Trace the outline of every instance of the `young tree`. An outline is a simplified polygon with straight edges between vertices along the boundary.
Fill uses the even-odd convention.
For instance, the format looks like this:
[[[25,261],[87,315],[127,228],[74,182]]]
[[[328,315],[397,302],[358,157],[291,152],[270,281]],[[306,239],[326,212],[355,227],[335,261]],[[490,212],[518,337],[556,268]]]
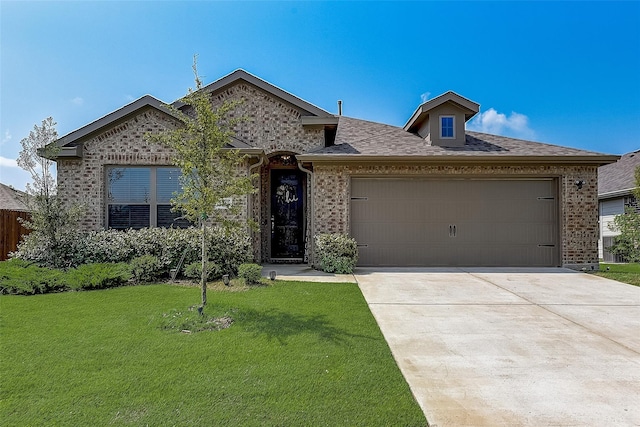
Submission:
[[[194,56],[193,70],[195,77],[196,90],[189,89],[188,93],[182,100],[188,107],[187,114],[177,111],[183,118],[183,126],[148,136],[150,140],[157,142],[169,147],[175,151],[173,163],[181,169],[181,177],[182,191],[172,199],[173,209],[182,213],[189,220],[200,225],[202,231],[201,252],[201,262],[202,266],[201,285],[202,307],[207,303],[207,291],[206,284],[208,252],[206,245],[206,223],[217,223],[229,227],[242,225],[239,220],[240,205],[231,201],[239,196],[253,194],[252,176],[248,175],[241,169],[245,158],[238,150],[225,148],[233,136],[233,127],[239,120],[229,117],[229,113],[236,107],[236,103],[226,102],[217,108],[213,107],[210,95],[202,89],[203,85],[197,71],[197,57]]]
[[[17,160],[17,164],[31,174],[32,182],[26,185],[27,196],[25,202],[31,212],[31,219],[23,222],[25,227],[33,230],[28,239],[37,241],[43,254],[42,262],[53,267],[64,267],[67,263],[63,249],[67,235],[73,232],[82,210],[79,206],[67,207],[58,196],[56,182],[52,172],[54,159],[60,149],[55,143],[57,139],[56,122],[50,117],[42,121],[41,126],[35,125],[28,137],[22,139],[20,143],[22,147]]]
[[[625,258],[628,262],[640,262],[640,211],[632,206],[626,206],[624,214],[617,215],[614,220],[613,230],[620,231],[620,235],[616,236],[614,240],[614,244],[609,248],[610,252],[620,255]],[[634,192],[636,203],[640,203],[640,166],[635,169],[635,182],[636,186]]]

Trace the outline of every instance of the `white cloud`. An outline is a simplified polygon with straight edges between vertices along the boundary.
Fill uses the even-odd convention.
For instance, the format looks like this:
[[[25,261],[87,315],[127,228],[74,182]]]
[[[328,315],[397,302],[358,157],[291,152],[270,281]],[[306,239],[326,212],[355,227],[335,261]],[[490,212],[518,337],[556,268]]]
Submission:
[[[84,99],[80,97],[76,97],[71,100],[71,102],[75,105],[79,106],[83,105],[84,101]]]
[[[12,139],[12,136],[9,131],[5,131],[5,134],[0,143],[0,145],[3,145],[8,142]]]
[[[535,136],[535,132],[529,127],[529,120],[527,116],[519,113],[513,112],[508,116],[503,113],[499,113],[494,108],[490,108],[484,112],[477,114],[471,121],[467,123],[467,130],[514,137],[521,138],[531,138]]]
[[[424,103],[429,100],[431,94],[431,92],[428,92],[428,91],[420,95],[422,103]]]
[[[125,96],[125,100],[128,102],[131,102],[135,100],[135,99],[132,95],[128,94]]]
[[[9,167],[16,168],[18,167],[16,159],[11,159],[1,156],[0,157],[0,166],[5,167]]]

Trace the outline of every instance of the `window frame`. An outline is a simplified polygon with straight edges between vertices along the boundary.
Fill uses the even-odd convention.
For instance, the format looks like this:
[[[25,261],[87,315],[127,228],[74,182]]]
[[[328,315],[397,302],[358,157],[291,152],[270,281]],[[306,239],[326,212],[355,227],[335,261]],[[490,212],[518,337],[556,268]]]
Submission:
[[[455,131],[456,124],[455,115],[440,115],[439,118],[439,131],[440,139],[455,139],[456,137],[456,129]],[[447,119],[450,118],[451,120],[451,136],[445,136],[444,133],[443,119]],[[447,125],[447,129],[449,128]]]
[[[181,170],[179,168],[169,165],[107,165],[104,172],[105,176],[105,194],[104,213],[105,217],[104,226],[105,229],[122,229],[110,226],[110,206],[114,206],[118,205],[125,206],[149,206],[149,223],[148,227],[161,227],[167,228],[171,226],[182,228],[187,227],[187,224],[180,224],[175,222],[168,226],[164,225],[158,226],[158,207],[163,206],[171,206],[171,202],[159,202],[158,191],[158,170],[163,169]],[[145,203],[141,202],[111,201],[109,195],[111,190],[109,177],[110,171],[118,169],[145,169],[149,170],[149,192],[148,199]],[[128,227],[123,229],[135,228],[146,228],[144,227]]]

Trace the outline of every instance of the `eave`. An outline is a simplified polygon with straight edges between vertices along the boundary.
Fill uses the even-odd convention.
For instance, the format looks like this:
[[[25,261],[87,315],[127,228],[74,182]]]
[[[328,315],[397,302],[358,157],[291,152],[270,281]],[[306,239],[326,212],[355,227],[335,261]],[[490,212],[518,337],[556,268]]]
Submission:
[[[378,156],[354,154],[329,155],[303,154],[297,156],[297,160],[318,164],[339,164],[368,163],[379,164],[383,163],[392,164],[456,164],[460,165],[477,164],[512,165],[525,165],[529,164],[544,165],[591,165],[598,166],[614,162],[619,157],[606,155],[598,156],[485,156],[473,156],[437,155],[413,156]]]
[[[183,121],[181,117],[169,108],[161,101],[150,95],[145,95],[137,100],[118,109],[58,139],[55,143],[61,148],[55,157],[77,158],[81,158],[83,153],[81,145],[83,141],[99,133],[104,129],[117,123],[121,122],[147,108],[153,108],[178,120]]]
[[[633,194],[635,187],[631,188],[625,189],[598,194],[598,199],[600,200],[626,196]]]
[[[335,116],[322,117],[314,116],[302,116],[301,121],[303,126],[334,126],[338,125],[339,117]]]
[[[242,69],[238,69],[227,75],[205,86],[200,90],[212,93],[221,91],[232,85],[240,81],[244,81],[290,104],[315,116],[326,117],[332,116],[332,114],[262,79]],[[181,99],[172,103],[172,106],[179,109],[187,105]]]

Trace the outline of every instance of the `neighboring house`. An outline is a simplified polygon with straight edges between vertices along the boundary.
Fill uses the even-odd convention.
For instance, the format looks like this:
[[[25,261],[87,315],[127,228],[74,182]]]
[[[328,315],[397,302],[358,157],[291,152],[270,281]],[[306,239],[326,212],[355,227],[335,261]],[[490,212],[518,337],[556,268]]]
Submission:
[[[600,236],[598,244],[600,258],[607,262],[624,262],[622,258],[611,253],[606,249],[613,244],[614,237],[620,233],[612,229],[615,216],[624,213],[626,207],[633,207],[640,213],[640,203],[634,196],[633,191],[636,185],[635,180],[635,169],[640,166],[640,150],[624,154],[617,162],[599,167],[598,173],[599,224]]]
[[[27,234],[29,231],[19,223],[19,218],[29,219],[29,209],[25,203],[28,194],[0,183],[0,261],[7,259],[10,252],[14,252],[23,235]]]
[[[348,233],[359,243],[359,266],[566,266],[576,268],[598,268],[597,167],[618,160],[616,156],[474,132],[465,132],[465,122],[479,112],[479,105],[451,91],[421,104],[403,128],[332,114],[240,69],[201,89],[210,93],[214,107],[228,100],[241,100],[234,114],[247,118],[238,125],[230,145],[247,154],[246,171],[258,174],[257,194],[242,199],[245,214],[260,224],[260,231],[252,233],[254,255],[257,262],[314,262],[313,236],[319,233]],[[86,229],[170,226],[175,215],[170,212],[169,197],[176,190],[179,171],[171,167],[172,151],[145,141],[145,134],[179,126],[181,122],[158,100],[148,95],[59,139],[58,191],[67,202],[84,202],[89,207],[81,226]],[[172,105],[182,109],[190,108],[178,102]]]

